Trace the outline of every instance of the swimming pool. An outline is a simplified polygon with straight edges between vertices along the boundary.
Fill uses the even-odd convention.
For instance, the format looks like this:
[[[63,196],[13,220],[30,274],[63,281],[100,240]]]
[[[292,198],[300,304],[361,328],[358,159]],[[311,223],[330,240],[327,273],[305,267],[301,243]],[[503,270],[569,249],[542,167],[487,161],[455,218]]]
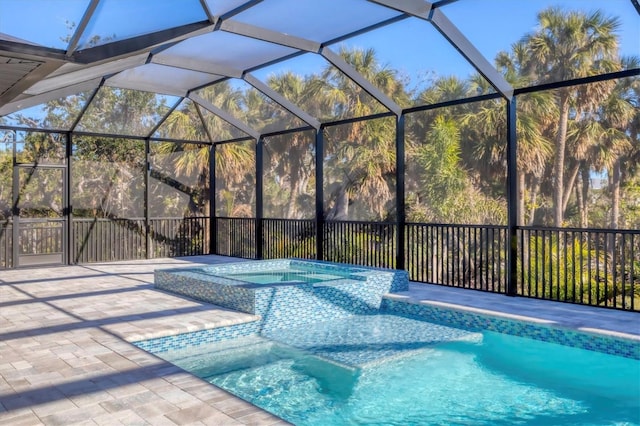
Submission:
[[[640,340],[551,327],[544,324],[429,304],[410,303],[394,293],[406,287],[406,272],[363,268],[329,263],[314,264],[313,274],[330,276],[325,281],[306,282],[298,278],[286,282],[292,266],[301,267],[296,262],[279,260],[236,264],[213,270],[176,270],[164,277],[160,271],[155,277],[166,278],[184,294],[198,298],[201,290],[210,292],[210,281],[201,277],[210,273],[226,287],[241,293],[223,293],[231,307],[241,299],[252,303],[244,311],[256,313],[255,318],[244,323],[144,341],[135,344],[260,407],[298,425],[330,425],[513,424],[640,425]],[[219,276],[223,273],[259,277],[273,271],[284,284],[273,283],[271,278],[257,278],[266,283],[252,283]]]
[[[379,313],[371,315],[359,315],[222,341],[169,350],[155,349],[157,355],[238,396],[297,425],[446,424],[517,424],[640,425],[640,360],[489,331],[468,330],[428,322],[414,316]]]

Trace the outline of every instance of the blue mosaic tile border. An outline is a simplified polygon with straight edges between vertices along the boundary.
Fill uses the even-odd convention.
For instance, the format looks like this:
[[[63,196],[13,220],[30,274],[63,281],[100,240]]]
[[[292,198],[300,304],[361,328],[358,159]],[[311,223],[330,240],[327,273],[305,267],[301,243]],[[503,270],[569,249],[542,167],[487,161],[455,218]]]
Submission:
[[[187,333],[135,342],[133,344],[142,349],[154,354],[197,346],[208,343],[233,339],[258,334],[260,330],[260,325],[258,321],[251,322],[216,328]]]
[[[386,298],[382,300],[381,310],[383,311],[419,317],[433,323],[461,328],[471,331],[480,331],[485,330],[512,335],[589,350],[640,360],[640,342],[616,337],[578,331],[522,321],[516,321],[478,313],[439,307],[431,305],[410,303]]]
[[[358,267],[328,262],[299,260],[279,259],[275,260],[244,262],[198,268],[186,268],[155,271],[155,287],[228,308],[262,316],[266,328],[274,328],[355,314],[367,313],[379,309],[384,293],[408,290],[408,272],[396,270]],[[289,267],[322,273],[330,272],[345,278],[317,283],[273,284],[257,285],[223,277],[216,275],[242,272],[278,270]]]

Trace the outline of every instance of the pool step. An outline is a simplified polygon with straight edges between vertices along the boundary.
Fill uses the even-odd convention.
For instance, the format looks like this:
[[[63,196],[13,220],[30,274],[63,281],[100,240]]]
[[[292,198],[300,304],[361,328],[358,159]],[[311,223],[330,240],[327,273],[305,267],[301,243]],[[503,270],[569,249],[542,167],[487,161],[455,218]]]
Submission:
[[[461,341],[476,343],[482,341],[482,334],[435,324],[431,324],[405,317],[390,315],[377,314],[365,316],[361,315],[271,331],[262,333],[266,337],[339,364],[359,369],[366,368],[389,360],[412,355],[448,342]]]

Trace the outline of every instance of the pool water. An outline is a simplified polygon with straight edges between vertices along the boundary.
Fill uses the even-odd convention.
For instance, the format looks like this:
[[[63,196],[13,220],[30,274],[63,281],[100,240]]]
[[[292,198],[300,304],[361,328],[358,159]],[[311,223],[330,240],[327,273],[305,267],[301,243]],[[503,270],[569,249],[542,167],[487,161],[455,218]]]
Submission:
[[[453,424],[476,425],[640,425],[640,361],[626,358],[513,336],[490,332],[476,333],[396,315],[363,315],[272,332],[271,336],[253,336],[158,354],[169,361],[238,396],[297,425],[430,425]]]
[[[228,278],[255,284],[281,284],[298,282],[307,283],[314,283],[334,280],[341,279],[345,277],[335,274],[319,273],[314,271],[310,271],[292,268],[279,270],[231,273],[220,273],[215,275],[225,278]]]

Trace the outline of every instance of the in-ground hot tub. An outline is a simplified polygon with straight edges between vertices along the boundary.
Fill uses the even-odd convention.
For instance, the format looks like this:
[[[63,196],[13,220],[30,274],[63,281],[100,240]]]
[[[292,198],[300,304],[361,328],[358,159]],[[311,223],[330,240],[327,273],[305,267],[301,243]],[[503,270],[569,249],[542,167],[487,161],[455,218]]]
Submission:
[[[307,322],[312,322],[358,314],[378,312],[384,294],[408,290],[408,275],[406,271],[362,267],[328,262],[291,259],[241,262],[205,267],[155,270],[155,286],[160,289],[194,298],[232,309],[261,316],[261,330],[274,329]]]

